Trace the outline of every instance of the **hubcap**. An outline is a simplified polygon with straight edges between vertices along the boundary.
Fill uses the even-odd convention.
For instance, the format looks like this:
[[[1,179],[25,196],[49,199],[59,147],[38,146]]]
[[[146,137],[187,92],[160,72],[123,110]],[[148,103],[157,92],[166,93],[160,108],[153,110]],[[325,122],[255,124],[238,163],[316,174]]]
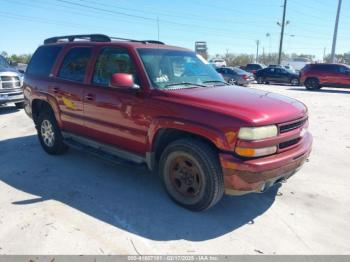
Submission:
[[[231,84],[235,84],[236,83],[234,79],[230,79],[229,82]]]
[[[49,120],[44,120],[41,125],[41,134],[43,141],[48,147],[52,147],[54,144],[55,138],[55,134],[53,130],[53,127]]]
[[[178,192],[185,196],[189,197],[193,197],[197,195],[200,191],[202,186],[202,180],[200,175],[200,171],[196,163],[191,159],[185,156],[179,156],[174,159],[170,165],[170,179],[173,186]]]

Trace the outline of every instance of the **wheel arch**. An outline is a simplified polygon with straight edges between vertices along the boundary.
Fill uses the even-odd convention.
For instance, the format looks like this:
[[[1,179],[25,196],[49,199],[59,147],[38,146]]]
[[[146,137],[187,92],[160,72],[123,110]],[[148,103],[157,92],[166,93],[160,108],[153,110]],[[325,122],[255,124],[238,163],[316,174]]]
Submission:
[[[178,139],[188,137],[200,140],[209,144],[213,148],[218,151],[222,150],[224,151],[229,150],[230,146],[224,134],[221,132],[210,127],[204,126],[200,124],[186,121],[171,119],[159,119],[152,124],[149,130],[147,142],[148,146],[148,152],[146,157],[149,168],[152,170],[156,169],[158,160],[160,159],[160,156],[168,144]]]
[[[44,110],[50,110],[54,115],[59,126],[61,127],[61,123],[59,115],[59,109],[57,103],[51,99],[48,99],[36,98],[32,100],[31,107],[31,112],[33,120],[36,126],[38,123],[38,119],[40,112],[42,112]]]

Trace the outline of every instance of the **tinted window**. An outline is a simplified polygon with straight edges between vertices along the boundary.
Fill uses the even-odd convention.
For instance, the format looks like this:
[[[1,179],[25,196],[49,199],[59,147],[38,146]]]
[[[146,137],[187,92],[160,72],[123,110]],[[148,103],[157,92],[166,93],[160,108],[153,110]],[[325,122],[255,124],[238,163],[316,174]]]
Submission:
[[[26,71],[26,75],[27,74],[35,76],[49,76],[49,75],[58,55],[62,48],[62,46],[41,46],[43,47],[39,47],[32,57],[30,62]]]
[[[137,83],[136,70],[133,62],[127,51],[128,50],[117,48],[105,48],[101,53],[98,58],[95,68],[93,79],[93,84],[105,86],[108,86],[112,74],[117,73],[122,73],[133,74],[135,83]]]
[[[9,67],[9,65],[7,61],[4,57],[0,56],[0,66]]]
[[[335,65],[321,64],[317,64],[319,65],[315,65],[314,68],[314,69],[325,72],[336,72],[337,70],[336,71],[336,67]]]
[[[91,49],[89,48],[72,48],[65,57],[60,69],[58,76],[59,77],[63,79],[79,82],[83,82],[85,77],[87,67],[89,60],[91,56]]]
[[[337,69],[338,67],[338,72],[344,74],[349,74],[350,72],[350,68],[343,66],[338,66]]]

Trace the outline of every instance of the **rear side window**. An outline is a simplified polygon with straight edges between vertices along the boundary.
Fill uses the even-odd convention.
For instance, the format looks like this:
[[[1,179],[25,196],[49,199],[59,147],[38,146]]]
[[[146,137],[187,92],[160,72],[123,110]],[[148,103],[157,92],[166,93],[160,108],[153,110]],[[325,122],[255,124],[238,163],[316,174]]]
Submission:
[[[78,82],[84,82],[84,80],[87,68],[91,55],[92,51],[91,48],[74,48],[69,51],[65,57],[58,74],[58,77],[64,79],[73,81]]]
[[[62,46],[43,46],[38,48],[36,52],[34,54],[30,62],[26,71],[26,74],[34,76],[39,76],[44,77],[49,76],[49,75],[58,55],[62,48]]]

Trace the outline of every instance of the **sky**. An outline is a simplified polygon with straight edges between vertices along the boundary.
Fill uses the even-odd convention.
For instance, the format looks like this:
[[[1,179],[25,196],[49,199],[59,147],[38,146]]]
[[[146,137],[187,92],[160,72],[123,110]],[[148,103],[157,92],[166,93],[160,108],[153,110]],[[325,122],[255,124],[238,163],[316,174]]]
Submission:
[[[0,0],[0,19],[1,27],[0,52],[5,51],[9,54],[33,53],[38,46],[42,44],[43,40],[50,37],[60,35],[94,33],[103,33],[111,36],[135,39],[158,39],[169,44],[194,49],[194,41],[206,41],[211,56],[228,52],[255,54],[256,50],[256,40],[260,41],[260,52],[277,52],[280,38],[280,27],[276,24],[282,20],[283,0],[176,0],[171,1],[161,0],[10,0]],[[338,0],[288,0],[286,18],[290,22],[286,27],[284,46],[283,50],[287,53],[312,54],[321,60],[324,53],[329,54],[332,46],[333,32]],[[343,0],[338,32],[337,53],[350,52],[350,0]]]

